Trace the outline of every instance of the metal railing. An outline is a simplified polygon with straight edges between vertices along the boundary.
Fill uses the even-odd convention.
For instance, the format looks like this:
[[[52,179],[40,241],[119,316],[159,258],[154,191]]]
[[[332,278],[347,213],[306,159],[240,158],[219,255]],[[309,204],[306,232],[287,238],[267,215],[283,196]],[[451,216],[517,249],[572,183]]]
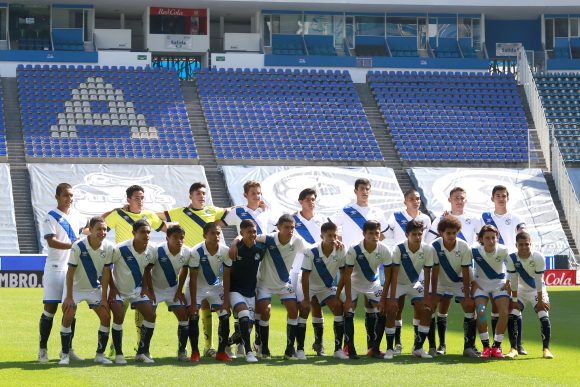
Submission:
[[[517,54],[517,72],[519,84],[524,86],[525,92],[536,129],[540,144],[541,149],[546,161],[546,167],[551,172],[550,141],[550,132],[542,102],[530,67],[526,51],[523,47],[520,47]]]
[[[564,159],[560,151],[556,139],[552,143],[552,174],[560,199],[567,220],[574,240],[578,244],[580,241],[580,202],[568,174]],[[578,262],[574,259],[574,255],[571,251],[569,255],[571,264],[578,266]]]

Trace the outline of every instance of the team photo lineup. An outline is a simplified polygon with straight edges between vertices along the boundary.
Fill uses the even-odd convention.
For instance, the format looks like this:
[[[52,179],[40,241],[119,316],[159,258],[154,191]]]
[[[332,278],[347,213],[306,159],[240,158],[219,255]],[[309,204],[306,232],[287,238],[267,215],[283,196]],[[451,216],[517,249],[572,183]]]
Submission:
[[[83,359],[73,350],[77,307],[86,302],[99,318],[94,363],[127,365],[123,344],[123,329],[135,327],[138,341],[129,345],[137,363],[154,363],[155,346],[149,347],[156,329],[174,329],[155,324],[159,305],[164,303],[177,320],[176,361],[195,363],[209,361],[230,362],[234,357],[252,363],[282,355],[288,361],[306,361],[305,345],[311,346],[316,356],[328,356],[349,363],[364,355],[381,361],[404,355],[427,360],[453,353],[466,358],[511,359],[527,354],[522,344],[523,308],[533,309],[539,320],[543,359],[552,359],[549,296],[543,280],[546,258],[534,249],[524,221],[509,209],[509,191],[503,184],[489,188],[490,210],[475,217],[465,212],[469,192],[457,186],[448,193],[449,209],[433,218],[421,211],[421,196],[414,188],[405,192],[401,210],[393,212],[369,205],[373,182],[363,177],[353,182],[352,202],[329,217],[317,213],[317,189],[303,186],[296,200],[301,210],[294,213],[273,214],[262,194],[260,182],[251,179],[242,186],[247,205],[221,208],[206,204],[207,185],[198,181],[189,187],[189,205],[156,212],[145,209],[145,189],[137,184],[126,188],[126,203],[87,220],[73,208],[74,194],[72,185],[63,182],[55,188],[56,205],[42,222],[41,233],[48,246],[43,278],[43,310],[40,316],[38,362],[49,363],[48,341],[59,309],[63,312],[60,329],[61,349],[58,364],[66,365]],[[283,317],[271,314],[274,295],[286,310],[286,348],[270,348],[270,320]],[[456,302],[463,312],[464,348],[447,346],[446,336],[450,306]],[[323,340],[327,312],[333,315],[334,349],[325,348]],[[412,306],[412,327],[403,325],[403,310],[406,302]],[[226,246],[222,230],[235,226],[238,235]],[[355,313],[364,309],[364,331],[355,329]],[[150,241],[153,232],[165,233],[166,242],[156,245]],[[402,329],[414,329],[414,342],[402,342]],[[218,319],[217,345],[214,349],[212,321],[214,311]],[[355,335],[366,336],[366,348],[355,348]],[[106,239],[109,230],[115,231],[115,244]],[[135,320],[125,324],[127,313]],[[307,329],[309,316],[313,330]]]

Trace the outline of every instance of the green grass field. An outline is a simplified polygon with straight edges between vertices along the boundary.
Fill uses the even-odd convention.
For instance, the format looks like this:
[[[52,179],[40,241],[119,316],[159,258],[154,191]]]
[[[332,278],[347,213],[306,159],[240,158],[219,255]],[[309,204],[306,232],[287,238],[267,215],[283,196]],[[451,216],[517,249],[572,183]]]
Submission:
[[[151,347],[156,363],[149,366],[135,364],[130,356],[128,366],[102,366],[92,364],[96,342],[97,317],[83,304],[79,309],[74,347],[78,354],[88,359],[83,362],[73,363],[67,367],[58,366],[57,359],[60,348],[59,327],[60,311],[57,315],[49,343],[50,364],[39,364],[36,360],[38,344],[38,323],[41,312],[41,289],[4,289],[0,290],[3,310],[0,319],[0,385],[144,385],[221,385],[226,383],[236,385],[424,385],[580,385],[580,334],[578,328],[580,321],[580,288],[550,288],[552,331],[552,348],[555,360],[542,360],[539,322],[530,309],[524,312],[524,344],[530,355],[513,360],[493,360],[465,359],[460,356],[462,349],[462,316],[458,305],[452,307],[447,345],[449,354],[432,360],[415,359],[409,353],[412,343],[411,310],[407,307],[404,318],[403,336],[404,354],[391,361],[379,361],[366,358],[340,362],[328,357],[316,357],[309,349],[312,343],[312,329],[309,322],[306,342],[308,362],[289,362],[282,359],[285,342],[285,313],[279,304],[274,305],[271,322],[270,345],[274,359],[248,365],[244,359],[235,359],[227,365],[205,358],[197,365],[176,362],[176,320],[164,307],[160,308],[156,328]],[[366,345],[362,308],[359,304],[355,338],[358,351],[362,353]],[[130,355],[136,338],[131,313],[125,325],[124,348],[125,354]],[[325,346],[330,354],[333,346],[332,317],[326,312]],[[217,340],[217,326],[214,330],[214,344]]]

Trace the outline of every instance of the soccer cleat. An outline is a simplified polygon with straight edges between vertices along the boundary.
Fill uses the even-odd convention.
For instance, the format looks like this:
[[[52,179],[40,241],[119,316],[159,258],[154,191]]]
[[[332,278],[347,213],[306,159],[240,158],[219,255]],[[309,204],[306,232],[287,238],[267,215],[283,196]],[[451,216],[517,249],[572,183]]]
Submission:
[[[392,350],[387,350],[385,353],[383,358],[386,360],[392,360],[394,356],[394,351]]]
[[[463,357],[472,358],[478,358],[480,357],[477,352],[474,348],[465,348],[463,352]]]
[[[432,356],[425,352],[423,348],[419,348],[421,349],[414,349],[412,353],[415,357],[427,359],[432,359]]]
[[[196,351],[194,351],[193,353],[192,351],[190,358],[191,362],[196,363],[198,363],[200,360],[200,353]]]
[[[38,354],[38,358],[37,358],[40,363],[46,363],[49,361],[47,351],[48,350],[44,348],[40,348]]]
[[[243,344],[238,344],[236,350],[236,356],[239,357],[243,357],[245,354],[245,349]]]
[[[115,355],[115,364],[124,365],[128,363],[122,354],[120,355]]]
[[[187,351],[182,351],[184,352],[178,352],[177,360],[181,362],[189,362],[190,360],[189,355],[188,357]]]
[[[148,352],[146,352],[145,355],[146,356],[151,359],[154,360],[153,356]]]
[[[385,354],[381,351],[375,351],[371,348],[369,348],[367,352],[367,356],[377,359],[383,359]]]
[[[401,344],[397,344],[396,343],[395,348],[393,352],[393,355],[400,355],[402,353],[403,347]]]
[[[263,358],[261,359],[265,359],[268,360],[272,358],[270,352],[262,352],[261,357]]]
[[[324,345],[320,343],[315,343],[317,342],[313,343],[312,348],[315,351],[317,356],[326,356],[325,351]]]
[[[484,347],[482,352],[481,354],[481,358],[485,358],[486,359],[492,357],[492,348],[488,347]]]
[[[347,355],[349,355],[349,351],[348,346],[346,343],[343,348],[343,352]]]
[[[231,359],[237,358],[236,354],[232,352],[232,351],[230,346],[226,346],[225,351],[225,352],[230,358]]]
[[[135,361],[138,362],[140,362],[146,364],[151,364],[155,361],[144,354],[137,354],[135,357]]]
[[[296,352],[287,350],[286,352],[285,350],[284,358],[285,360],[289,360],[294,361],[299,360],[297,356],[296,357]]]
[[[85,359],[76,354],[72,348],[71,348],[68,355],[69,355],[70,360],[75,361],[84,361]]]
[[[305,354],[304,350],[297,350],[295,354],[298,360],[307,360],[307,358]]]
[[[338,350],[334,352],[333,357],[333,358],[341,360],[345,360],[349,359],[349,356],[346,354],[345,354],[343,350]]]
[[[228,340],[228,345],[240,344],[242,341],[241,333],[239,332],[234,332],[230,338]]]
[[[445,345],[441,345],[437,348],[436,352],[438,356],[439,355],[441,356],[446,354],[446,347]]]
[[[436,349],[434,348],[429,348],[428,353],[432,358],[435,358],[437,355]]]
[[[249,352],[245,355],[246,357],[246,362],[251,363],[256,363],[259,361],[253,352]]]
[[[475,347],[472,347],[472,348],[479,358],[481,356],[481,352],[479,351],[477,347],[473,346]]]
[[[213,348],[206,348],[204,351],[204,357],[215,357],[216,355],[216,350]]]
[[[106,365],[114,363],[113,362],[102,354],[96,354],[95,358],[94,359],[94,363],[102,364]]]
[[[70,363],[70,358],[69,354],[60,353],[60,360],[58,364],[61,365],[69,365]]]
[[[548,359],[553,359],[554,357],[549,348],[544,348],[543,351],[543,358]]]
[[[522,347],[524,346],[519,346],[517,349],[519,355],[526,355],[528,354],[526,350]]]
[[[504,358],[504,356],[502,353],[501,347],[493,347],[491,350],[491,357],[496,358]]]
[[[518,352],[517,349],[513,348],[511,348],[509,352],[505,355],[506,358],[513,359],[518,356]]]
[[[224,362],[228,362],[231,361],[231,357],[225,352],[218,352],[217,354],[216,352],[215,359],[218,361]]]

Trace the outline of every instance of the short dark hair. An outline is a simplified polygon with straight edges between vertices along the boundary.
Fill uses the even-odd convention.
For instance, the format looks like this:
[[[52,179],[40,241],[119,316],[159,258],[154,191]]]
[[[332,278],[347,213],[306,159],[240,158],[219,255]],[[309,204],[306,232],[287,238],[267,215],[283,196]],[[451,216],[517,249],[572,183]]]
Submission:
[[[127,198],[131,198],[134,192],[143,192],[144,194],[144,189],[142,186],[138,185],[132,185],[126,189],[126,194]]]
[[[379,221],[375,220],[368,220],[364,223],[363,228],[362,230],[364,235],[367,231],[376,231],[377,229],[380,230],[381,226]]]
[[[408,190],[404,193],[404,198],[405,200],[410,196],[413,194],[418,193],[418,191],[412,188]]]
[[[453,229],[459,231],[461,230],[462,226],[460,220],[456,217],[452,215],[445,215],[440,221],[437,227],[438,234],[442,234],[445,230],[449,229]]]
[[[423,222],[415,219],[411,219],[413,220],[407,222],[405,229],[406,236],[416,230],[420,230],[423,231],[425,227]]]
[[[206,234],[210,231],[214,230],[218,228],[221,228],[219,224],[216,222],[209,222],[205,224],[203,228],[203,236],[205,237]]]
[[[520,241],[521,240],[526,239],[531,240],[531,236],[528,232],[524,231],[522,231],[517,234],[516,235],[516,242]]]
[[[252,227],[256,228],[256,224],[253,220],[249,219],[244,219],[240,224],[240,229],[247,229]]]
[[[496,192],[501,191],[506,191],[508,198],[509,196],[509,192],[505,186],[501,185],[497,185],[493,187],[492,192],[492,197],[494,196]]]
[[[280,216],[276,225],[276,226],[280,226],[284,223],[295,223],[295,221],[291,214],[284,214]]]
[[[371,183],[369,179],[365,178],[360,178],[356,179],[354,186],[356,191],[360,185],[371,186]]]
[[[190,186],[189,191],[190,194],[202,188],[206,188],[206,186],[204,183],[200,182],[195,182],[197,183],[194,183]]]
[[[480,244],[484,244],[482,242],[484,234],[487,232],[491,232],[495,233],[498,238],[499,236],[499,232],[497,228],[495,226],[491,225],[484,225],[478,233],[477,235],[478,237],[478,241]]]
[[[178,233],[184,236],[185,236],[185,231],[182,226],[181,226],[178,224],[173,224],[167,228],[166,233],[167,238],[171,237],[172,234]]]
[[[331,222],[327,222],[321,225],[321,233],[324,233],[330,231],[337,231],[337,225]]]
[[[56,196],[59,196],[64,190],[68,189],[72,189],[72,186],[68,183],[61,183],[57,185],[56,190]]]
[[[246,181],[243,186],[244,193],[248,193],[251,188],[256,187],[261,188],[261,183],[255,180],[248,180],[250,181]]]
[[[465,188],[464,190],[462,187],[456,187],[454,188],[450,191],[449,196],[450,198],[454,193],[458,192],[462,192],[460,193],[466,194]]]
[[[317,191],[311,188],[305,188],[307,189],[303,189],[299,194],[298,200],[300,201],[305,199],[307,196],[314,195],[316,199],[317,195]]]
[[[135,232],[137,231],[142,227],[150,227],[150,225],[148,221],[144,219],[140,219],[133,223],[132,229],[134,233]]]
[[[89,228],[93,228],[96,224],[101,223],[106,223],[104,218],[100,216],[95,216],[91,218],[89,222]]]

